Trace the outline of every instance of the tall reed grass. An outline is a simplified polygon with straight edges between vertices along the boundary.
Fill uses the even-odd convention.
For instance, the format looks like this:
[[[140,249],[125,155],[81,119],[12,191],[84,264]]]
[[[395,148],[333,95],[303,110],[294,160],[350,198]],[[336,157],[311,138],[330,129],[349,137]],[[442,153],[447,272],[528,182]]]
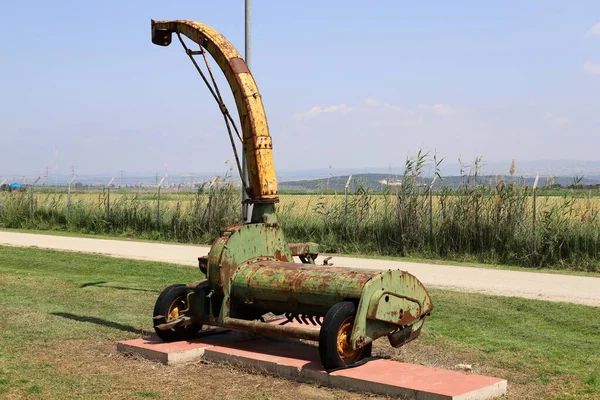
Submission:
[[[534,222],[532,211],[532,189],[524,185],[523,180],[515,176],[513,164],[510,175],[491,178],[481,176],[482,161],[479,157],[469,164],[464,164],[461,172],[462,184],[458,190],[445,187],[439,174],[440,160],[435,156],[420,152],[407,159],[400,185],[390,186],[382,193],[375,193],[360,185],[345,201],[343,196],[328,195],[314,196],[301,196],[278,207],[279,219],[289,242],[318,242],[326,252],[418,257],[515,265],[534,268],[546,267],[593,271],[600,271],[600,211],[589,193],[583,203],[566,192],[561,199],[539,208]],[[226,181],[209,187],[203,185],[191,196],[179,197],[173,193],[166,194],[169,204],[161,204],[159,217],[156,203],[148,193],[132,193],[116,197],[108,205],[108,193],[104,191],[98,194],[94,204],[80,200],[75,201],[67,218],[65,194],[37,193],[32,209],[28,192],[3,193],[0,197],[0,227],[28,229],[59,230],[97,234],[105,234],[196,243],[210,243],[223,227],[239,222],[240,189]],[[431,174],[437,178],[435,188],[431,184]]]
[[[230,182],[218,182],[212,186],[203,185],[191,196],[186,196],[170,202],[169,206],[161,205],[159,214],[156,198],[150,202],[146,193],[132,193],[110,198],[106,188],[99,192],[94,202],[82,199],[73,202],[68,214],[64,193],[40,193],[35,196],[34,213],[30,212],[29,193],[25,192],[4,193],[0,198],[0,227],[24,229],[58,230],[94,234],[106,234],[151,239],[198,243],[206,243],[218,235],[221,228],[236,223],[239,216],[239,189]]]
[[[537,212],[535,224],[532,209],[532,189],[524,185],[523,180],[514,176],[514,164],[508,177],[502,176],[491,179],[481,177],[482,159],[477,157],[472,164],[464,164],[461,172],[462,182],[461,188],[452,190],[438,183],[434,196],[430,196],[431,178],[424,175],[427,166],[439,180],[440,159],[420,151],[413,157],[408,158],[400,185],[388,188],[383,194],[376,194],[359,186],[347,205],[342,202],[327,202],[327,195],[305,208],[302,213],[297,213],[297,205],[288,203],[287,207],[280,210],[280,218],[289,241],[313,241],[321,243],[323,251],[341,253],[363,253],[396,256],[406,256],[513,265],[536,268],[545,267],[591,271],[600,271],[600,212],[589,194],[583,207],[575,206],[577,200],[568,194]]]

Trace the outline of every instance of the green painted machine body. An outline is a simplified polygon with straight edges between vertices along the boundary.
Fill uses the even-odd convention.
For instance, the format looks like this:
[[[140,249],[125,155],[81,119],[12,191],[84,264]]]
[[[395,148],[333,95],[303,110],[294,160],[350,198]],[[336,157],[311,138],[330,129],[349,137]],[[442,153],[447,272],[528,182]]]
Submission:
[[[431,312],[433,305],[425,288],[413,275],[399,270],[385,271],[316,265],[314,261],[318,252],[316,245],[309,243],[288,245],[273,213],[265,217],[270,223],[241,224],[226,228],[214,243],[208,256],[201,261],[201,269],[207,273],[207,279],[188,286],[194,290],[190,295],[190,323],[214,325],[270,334],[315,339],[315,335],[309,335],[301,328],[285,327],[252,321],[269,312],[278,315],[284,314],[299,321],[319,321],[333,305],[344,301],[353,301],[358,308],[350,341],[353,348],[359,348],[382,336],[388,336],[393,345],[399,346],[418,336],[424,318]],[[294,256],[310,260],[302,263],[294,262]]]

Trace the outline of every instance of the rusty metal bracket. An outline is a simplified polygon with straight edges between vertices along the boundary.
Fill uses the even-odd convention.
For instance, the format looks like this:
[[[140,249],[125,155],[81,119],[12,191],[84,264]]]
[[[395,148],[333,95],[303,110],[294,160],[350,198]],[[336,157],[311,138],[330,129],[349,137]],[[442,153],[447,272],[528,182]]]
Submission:
[[[190,325],[192,324],[192,321],[190,317],[183,316],[168,322],[156,326],[154,327],[160,330],[166,330],[173,329],[179,327]]]

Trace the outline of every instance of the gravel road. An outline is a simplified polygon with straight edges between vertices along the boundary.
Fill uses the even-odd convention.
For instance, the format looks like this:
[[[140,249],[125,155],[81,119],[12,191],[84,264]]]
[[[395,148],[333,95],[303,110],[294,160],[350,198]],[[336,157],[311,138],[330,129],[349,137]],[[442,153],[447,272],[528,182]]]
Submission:
[[[436,287],[453,290],[554,301],[560,301],[600,307],[600,278],[541,273],[478,268],[384,260],[343,257],[335,257],[330,261],[337,266],[371,269],[401,269],[416,275],[426,287]],[[197,266],[197,257],[208,253],[209,247],[120,240],[95,239],[9,232],[0,232],[0,245],[42,248],[100,254],[123,258],[155,261]],[[2,251],[0,247],[0,264],[2,261]],[[324,257],[319,257],[318,262]]]

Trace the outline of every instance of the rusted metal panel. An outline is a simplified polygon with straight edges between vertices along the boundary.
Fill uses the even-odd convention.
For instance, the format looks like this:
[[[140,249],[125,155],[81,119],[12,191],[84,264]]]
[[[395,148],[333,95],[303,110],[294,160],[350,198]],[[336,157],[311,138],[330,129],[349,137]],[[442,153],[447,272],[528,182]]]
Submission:
[[[367,314],[367,318],[389,322],[397,325],[404,326],[411,323],[422,315],[422,305],[420,300],[383,288],[372,295],[368,308]]]
[[[427,291],[420,281],[413,275],[405,271],[395,270],[390,270],[379,273],[364,285],[361,295],[351,339],[353,348],[357,348],[377,338],[368,335],[368,327],[369,321],[380,321],[393,324],[399,328],[403,328],[422,321],[433,309],[433,304]]]
[[[412,325],[388,335],[387,335],[390,345],[396,348],[401,346],[415,339],[420,335],[421,331],[424,322],[423,318]]]
[[[363,285],[375,275],[377,271],[358,269],[351,269],[340,267],[330,267],[274,261],[257,261],[238,268],[233,280],[231,291],[232,298],[247,302],[256,302],[260,301],[263,307],[271,304],[274,309],[278,309],[282,304],[287,304],[290,310],[300,313],[311,314],[305,306],[315,311],[315,306],[321,307],[325,312],[335,303],[349,299],[359,299],[361,294]]]
[[[288,245],[294,257],[295,256],[306,255],[319,254],[319,245],[311,242],[305,243],[291,243]]]
[[[212,287],[218,288],[227,293],[231,280],[238,267],[254,260],[276,260],[286,262],[293,261],[293,256],[278,225],[274,224],[249,224],[247,225],[235,225],[224,230],[221,235],[214,243],[209,254],[208,267],[208,277]]]
[[[230,64],[234,73],[236,74],[245,73],[250,73],[250,72],[247,65],[242,58],[235,58],[235,57],[230,59]]]

